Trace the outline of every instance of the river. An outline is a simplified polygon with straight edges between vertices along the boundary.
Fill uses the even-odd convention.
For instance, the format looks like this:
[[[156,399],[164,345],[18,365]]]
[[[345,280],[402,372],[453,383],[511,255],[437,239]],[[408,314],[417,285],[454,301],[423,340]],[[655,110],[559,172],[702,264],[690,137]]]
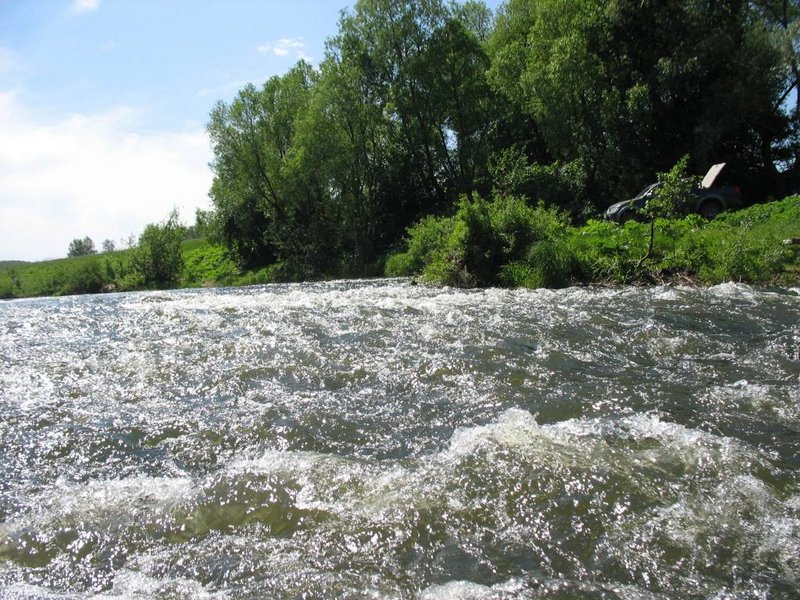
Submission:
[[[463,291],[415,286],[404,280],[374,280],[21,300],[0,303],[0,598],[189,598],[650,599],[763,599],[800,597],[800,290],[770,290],[729,283],[707,289],[681,287]]]

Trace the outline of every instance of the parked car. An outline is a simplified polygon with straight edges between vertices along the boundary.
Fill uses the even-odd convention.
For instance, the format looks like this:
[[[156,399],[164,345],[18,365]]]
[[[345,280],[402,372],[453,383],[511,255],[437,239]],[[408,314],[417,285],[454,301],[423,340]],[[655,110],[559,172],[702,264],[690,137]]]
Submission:
[[[700,184],[693,186],[690,192],[691,198],[683,208],[684,212],[693,212],[699,214],[707,219],[712,219],[724,210],[737,206],[741,200],[741,191],[738,186],[726,185],[714,185],[725,166],[725,162],[712,166],[707,173]],[[661,184],[654,183],[647,186],[633,198],[613,204],[606,210],[605,218],[622,223],[639,216],[640,211],[653,196]]]

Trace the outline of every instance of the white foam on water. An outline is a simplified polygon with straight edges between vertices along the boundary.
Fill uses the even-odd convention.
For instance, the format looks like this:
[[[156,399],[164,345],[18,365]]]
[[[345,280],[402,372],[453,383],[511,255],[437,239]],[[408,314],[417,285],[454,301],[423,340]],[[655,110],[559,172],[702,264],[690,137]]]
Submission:
[[[711,293],[724,298],[729,298],[754,302],[758,297],[761,292],[752,286],[746,284],[734,282],[726,282],[708,288]]]
[[[477,451],[491,445],[507,447],[520,446],[531,446],[544,437],[543,429],[538,424],[534,415],[521,409],[512,408],[503,412],[495,422],[480,426],[456,429],[451,438],[448,448],[442,455],[443,460],[449,461],[473,454]]]
[[[37,494],[38,508],[5,522],[3,537],[7,537],[18,531],[30,529],[46,531],[60,527],[84,523],[100,526],[127,524],[139,524],[142,519],[152,522],[168,513],[171,508],[194,492],[195,484],[190,478],[173,478],[138,476],[119,480],[94,481],[84,484],[60,480]]]
[[[275,451],[266,453],[258,459],[233,460],[224,470],[223,476],[234,478],[241,474],[277,475],[286,485],[298,487],[293,503],[299,509],[324,511],[342,518],[362,520],[383,520],[387,514],[419,503],[424,492],[418,479],[418,472],[413,465],[404,466],[391,462],[383,464],[374,464],[364,461],[310,452]]]
[[[681,464],[690,472],[701,472],[713,476],[719,468],[730,475],[750,468],[753,464],[764,463],[766,458],[757,451],[743,445],[735,439],[724,437],[663,420],[653,414],[640,414],[612,419],[572,419],[549,425],[539,425],[534,415],[520,409],[507,409],[495,421],[486,425],[459,429],[454,432],[448,447],[440,457],[446,464],[483,451],[495,451],[499,449],[515,449],[550,465],[563,464],[590,467],[601,461],[602,466],[613,471],[626,470],[632,464],[669,465]],[[607,445],[610,440],[616,444],[633,444],[628,450],[613,450]],[[636,447],[649,440],[656,443],[641,448]]]
[[[492,587],[482,585],[466,581],[453,581],[444,584],[432,586],[420,592],[417,596],[418,600],[487,600],[498,597],[498,591]]]
[[[683,580],[680,585],[699,586],[704,577],[703,570],[719,560],[718,553],[723,552],[734,569],[746,569],[755,573],[763,572],[770,578],[777,576],[785,583],[797,587],[800,582],[800,520],[795,512],[762,481],[751,475],[724,476],[709,489],[684,490],[677,501],[645,513],[624,518],[614,524],[603,547],[629,568],[642,574],[644,578]],[[679,548],[678,554],[688,556],[682,563],[697,571],[682,573],[658,568],[658,549],[666,547]],[[752,582],[743,588],[749,590],[742,597],[749,598],[761,588]],[[712,581],[703,583],[710,589],[719,586]]]
[[[271,450],[264,452],[261,456],[254,458],[234,458],[227,463],[223,471],[225,475],[234,477],[243,474],[276,474],[288,477],[298,477],[313,471],[322,466],[330,465],[334,467],[341,464],[345,464],[345,459],[332,455],[309,451],[288,451]]]
[[[473,468],[495,470],[505,461],[521,459],[552,478],[564,468],[591,471],[601,470],[616,473],[638,489],[641,468],[660,470],[673,479],[677,471],[690,477],[672,482],[673,494],[692,494],[693,479],[707,485],[719,480],[728,481],[746,473],[764,457],[733,440],[660,420],[656,415],[635,415],[617,420],[579,419],[541,426],[530,412],[509,408],[489,424],[457,429],[441,451],[414,459],[374,462],[309,452],[270,451],[257,458],[236,459],[228,463],[217,478],[234,480],[245,474],[275,475],[286,485],[296,489],[294,505],[302,509],[323,511],[337,517],[360,522],[393,523],[405,511],[422,510],[430,506],[450,506],[453,510],[469,509],[461,490],[453,488],[461,464],[478,457]],[[508,518],[498,513],[498,522]],[[659,494],[657,485],[650,492]],[[491,510],[502,511],[502,506]]]
[[[56,393],[56,386],[52,377],[37,367],[23,364],[4,369],[0,379],[0,401],[14,405],[20,410],[28,412],[38,410],[44,407],[58,402],[60,397]]]
[[[428,587],[417,594],[417,600],[482,600],[545,599],[553,596],[558,598],[577,597],[582,598],[588,596],[601,598],[615,598],[619,600],[669,600],[669,596],[643,590],[632,585],[615,585],[608,583],[585,581],[574,581],[558,579],[538,578],[528,581],[513,578],[506,581],[489,586],[466,581],[453,581]]]
[[[141,600],[161,598],[204,600],[224,600],[235,597],[224,591],[209,591],[201,584],[192,580],[181,578],[154,578],[141,573],[122,569],[115,574],[112,589],[106,592],[88,596],[94,600]]]
[[[753,418],[769,419],[794,428],[800,427],[800,385],[782,384],[752,383],[746,380],[740,380],[733,383],[714,387],[707,391],[702,397],[704,402],[718,406],[720,411],[749,416]]]
[[[77,600],[87,596],[68,593],[61,593],[52,591],[40,586],[24,583],[18,583],[7,587],[0,585],[0,594],[4,600]]]

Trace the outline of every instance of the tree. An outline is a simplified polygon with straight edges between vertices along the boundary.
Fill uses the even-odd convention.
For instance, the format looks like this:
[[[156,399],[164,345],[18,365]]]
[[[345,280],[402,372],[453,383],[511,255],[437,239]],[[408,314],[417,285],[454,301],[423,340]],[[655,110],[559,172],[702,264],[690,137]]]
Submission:
[[[413,211],[436,211],[455,202],[461,192],[470,194],[478,188],[487,171],[486,151],[489,132],[492,128],[491,95],[485,76],[490,61],[481,43],[487,32],[488,12],[480,5],[471,1],[462,7],[446,4],[440,0],[370,0],[357,3],[353,12],[345,14],[340,22],[339,34],[329,42],[329,58],[349,68],[366,100],[379,108],[387,125],[388,142],[394,151],[393,169],[410,189],[404,202],[417,202],[417,206],[408,206]]]
[[[426,214],[448,212],[461,192],[470,195],[477,191],[488,191],[488,158],[493,120],[491,93],[484,74],[490,63],[481,42],[488,32],[489,14],[484,6],[471,1],[463,6],[447,5],[440,0],[408,1],[369,0],[357,3],[353,10],[342,15],[338,35],[329,41],[303,135],[298,138],[298,157],[314,158],[313,178],[327,177],[316,184],[325,205],[324,218],[330,219],[339,245],[340,262],[344,269],[368,267],[402,236],[404,229]]]
[[[114,241],[110,239],[107,239],[102,242],[102,249],[103,253],[107,253],[114,252],[116,248]]]
[[[197,208],[195,212],[195,221],[193,228],[195,235],[200,238],[215,238],[215,229],[214,229],[216,216],[214,211]]]
[[[260,90],[248,84],[229,105],[219,102],[213,110],[208,128],[214,154],[213,168],[215,175],[210,194],[215,206],[221,237],[244,266],[258,266],[270,263],[286,254],[283,247],[291,225],[288,220],[294,200],[289,193],[285,169],[290,158],[295,125],[307,105],[316,75],[311,66],[302,61],[284,76],[270,78]]]
[[[495,87],[535,121],[550,156],[534,156],[535,161],[580,162],[585,180],[595,199],[620,198],[650,179],[653,172],[666,170],[681,154],[690,153],[697,171],[715,162],[727,162],[741,183],[775,180],[775,150],[787,136],[788,119],[781,106],[786,70],[780,45],[753,3],[738,1],[681,0],[669,3],[656,0],[510,0],[499,17],[489,45],[492,57],[491,80]]]
[[[657,219],[664,218],[674,218],[678,213],[679,208],[688,202],[692,188],[696,183],[696,178],[688,177],[686,173],[689,160],[689,155],[684,155],[669,171],[658,174],[658,181],[659,185],[654,191],[653,197],[649,199],[642,210],[642,214],[649,220],[649,235],[647,252],[640,258],[633,273],[637,273],[646,260],[652,256],[654,245]]]
[[[105,281],[101,270],[100,259],[94,258],[82,262],[67,272],[63,288],[59,293],[78,294],[92,294],[101,292]]]
[[[91,238],[88,236],[82,239],[75,238],[70,242],[67,257],[76,257],[96,254],[94,243]]]
[[[184,228],[179,224],[177,211],[173,210],[166,221],[160,224],[148,224],[140,236],[137,246],[132,254],[131,266],[144,285],[150,287],[167,287],[177,283],[183,270],[183,256],[181,250],[181,243],[184,238]]]

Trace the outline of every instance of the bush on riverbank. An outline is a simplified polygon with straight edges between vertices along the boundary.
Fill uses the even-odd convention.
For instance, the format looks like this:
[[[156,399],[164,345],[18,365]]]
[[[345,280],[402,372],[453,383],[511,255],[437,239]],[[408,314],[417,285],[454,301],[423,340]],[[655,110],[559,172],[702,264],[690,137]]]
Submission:
[[[235,281],[239,273],[239,268],[231,259],[223,246],[209,243],[206,239],[185,240],[182,245],[183,261],[182,286],[187,287],[197,287],[210,284],[229,285]]]
[[[540,205],[534,208],[528,207],[522,198],[515,197],[500,197],[491,202],[479,198],[474,200],[463,199],[454,217],[428,217],[408,230],[407,251],[391,255],[387,261],[386,275],[403,276],[421,275],[424,281],[458,287],[505,285],[560,286],[569,280],[573,266],[562,249],[568,229],[566,217],[557,211]]]
[[[501,285],[516,287],[557,287],[577,283],[645,283],[680,278],[711,284],[732,280],[755,283],[792,282],[799,278],[796,251],[782,245],[782,240],[800,235],[800,196],[793,197],[723,215],[709,223],[694,214],[680,219],[658,219],[652,251],[648,255],[650,224],[631,221],[622,226],[610,222],[593,220],[578,228],[567,226],[566,215],[542,206],[530,207],[517,198],[498,197],[493,200],[463,200],[453,217],[427,218],[408,230],[406,251],[388,257],[386,274],[390,276],[417,276],[429,283],[462,287]]]

